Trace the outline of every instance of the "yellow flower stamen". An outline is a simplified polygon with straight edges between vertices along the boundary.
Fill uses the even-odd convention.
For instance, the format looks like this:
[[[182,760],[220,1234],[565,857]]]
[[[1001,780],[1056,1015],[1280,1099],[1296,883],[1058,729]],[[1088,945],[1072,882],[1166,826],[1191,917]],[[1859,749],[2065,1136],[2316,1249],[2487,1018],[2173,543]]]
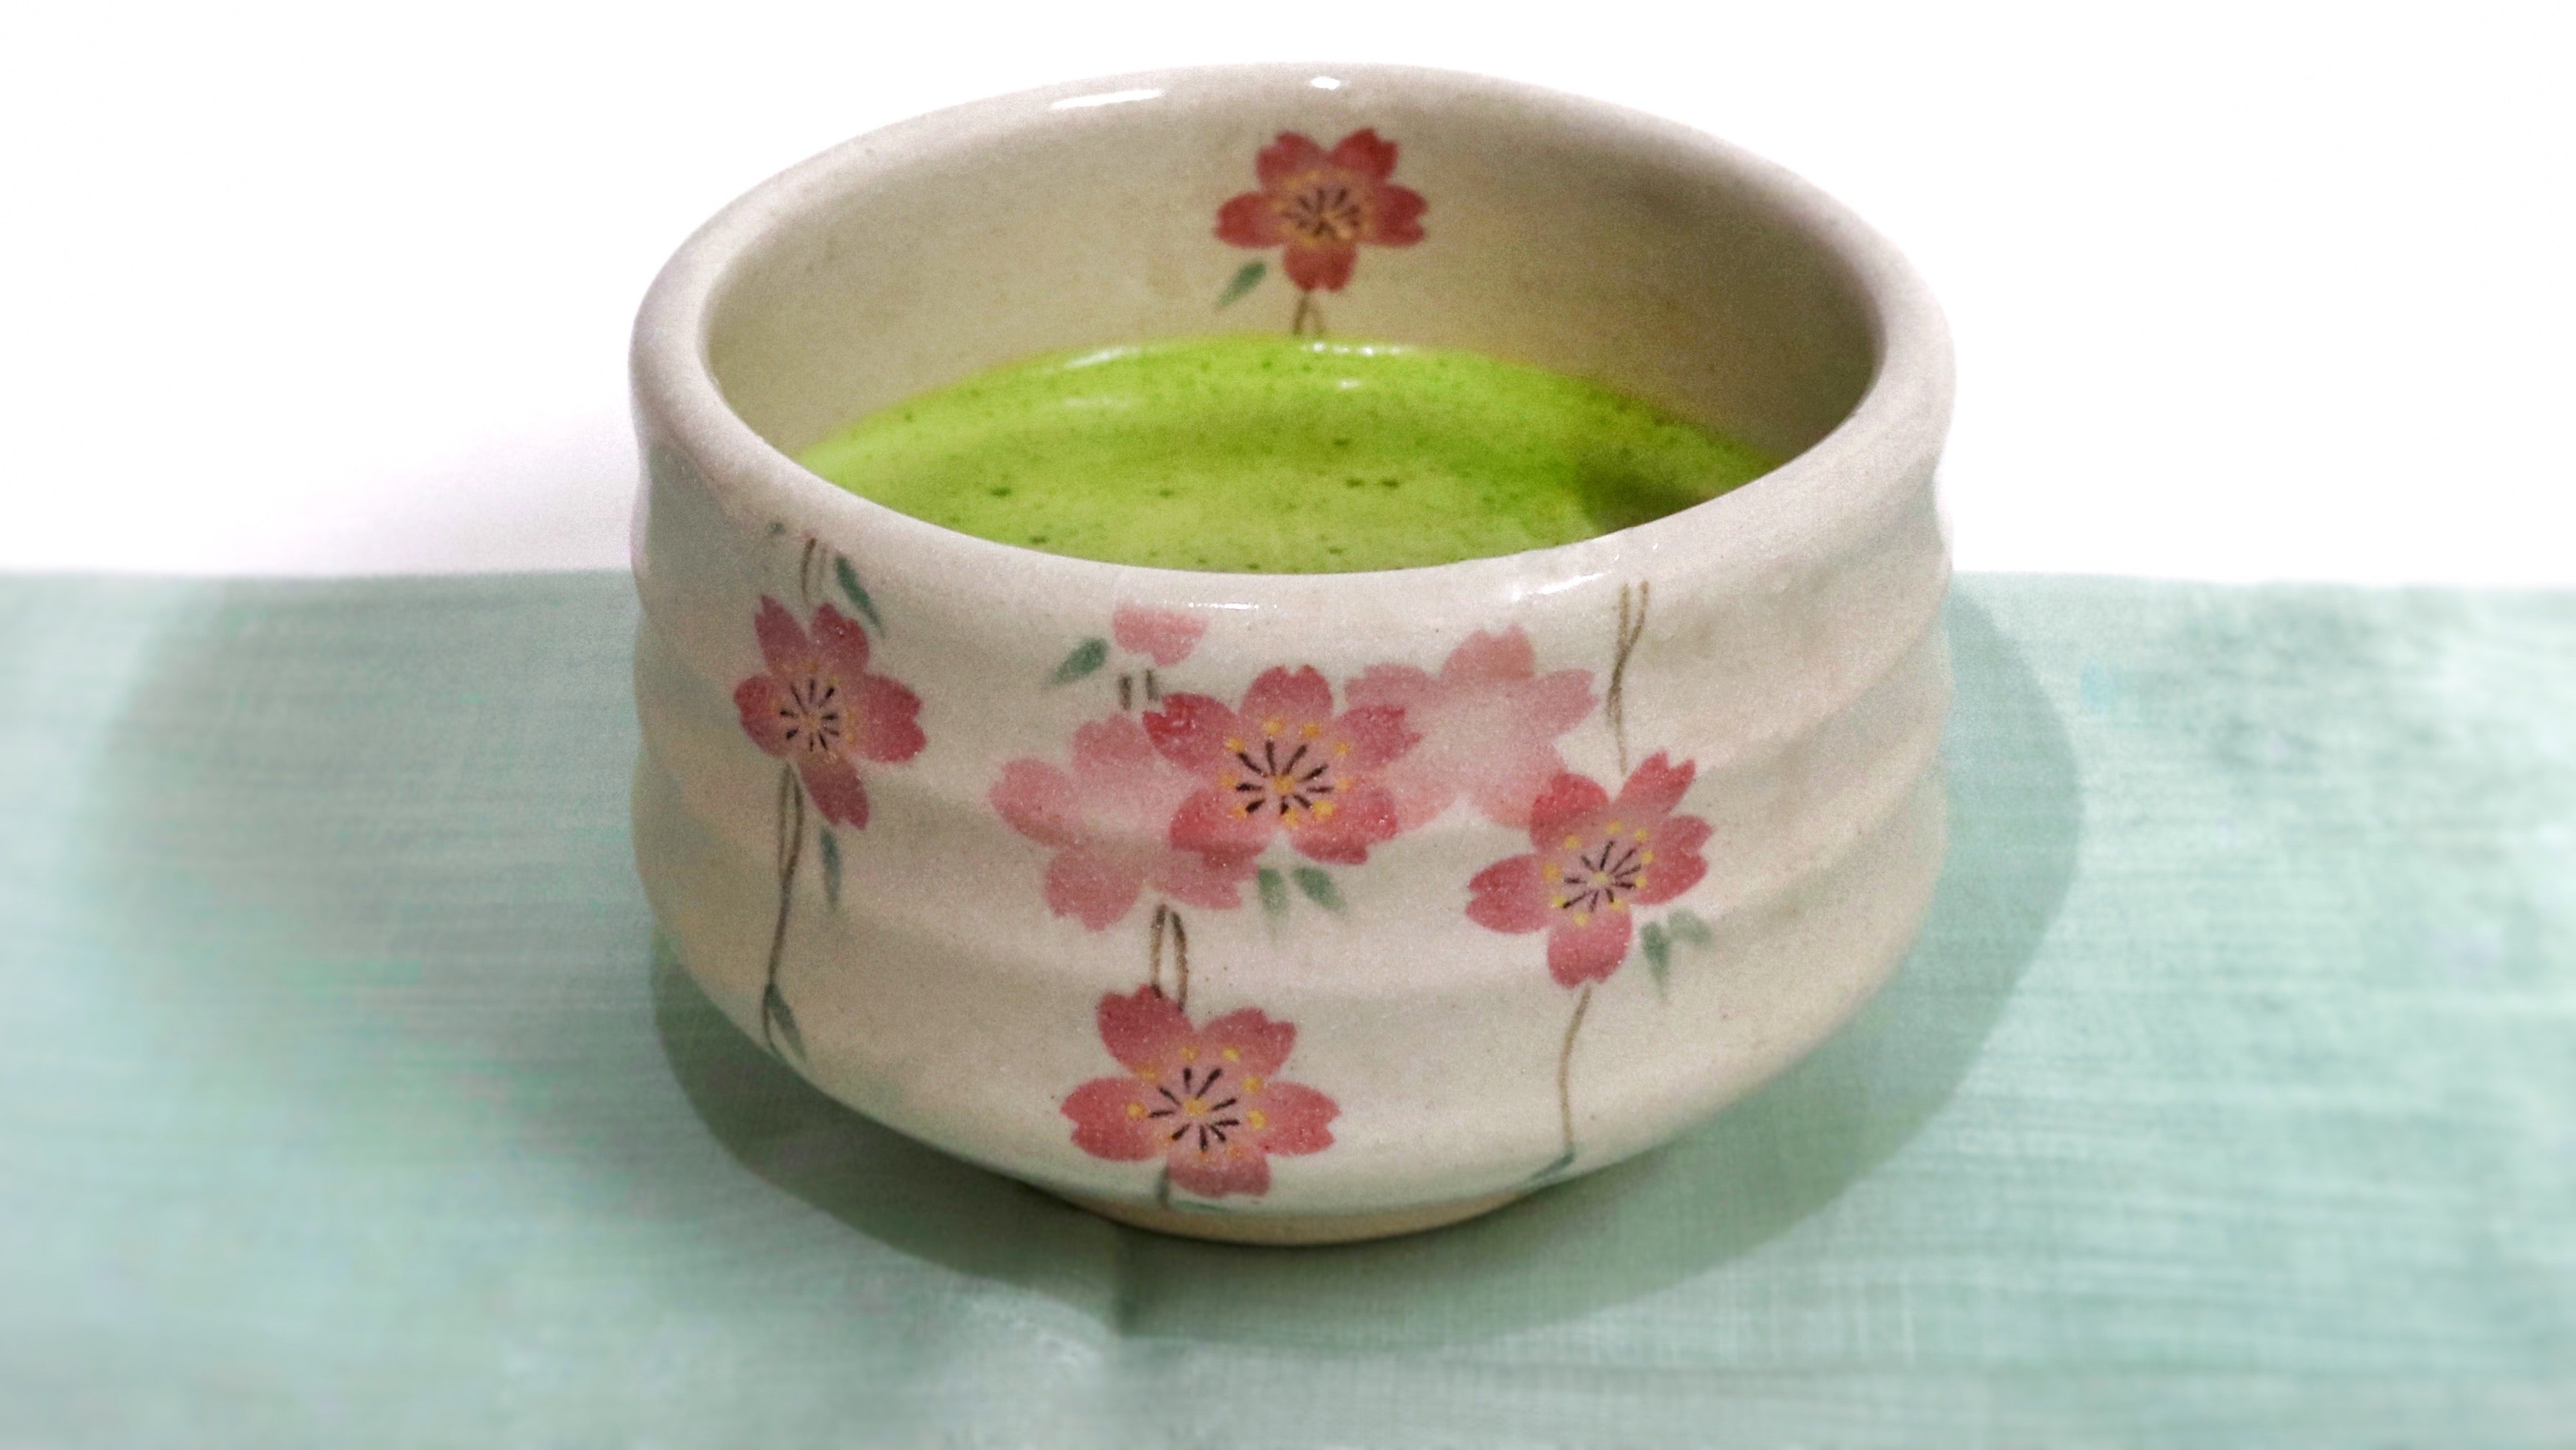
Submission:
[[[1256,1131],[1267,1128],[1267,1116],[1258,1109],[1247,1111],[1246,1120],[1249,1126]]]
[[[1239,1049],[1232,1047],[1227,1047],[1222,1050],[1221,1056],[1228,1062],[1239,1062],[1241,1055]]]
[[[1261,1090],[1264,1080],[1258,1076],[1247,1076],[1243,1082],[1243,1087],[1246,1092],[1257,1092]]]

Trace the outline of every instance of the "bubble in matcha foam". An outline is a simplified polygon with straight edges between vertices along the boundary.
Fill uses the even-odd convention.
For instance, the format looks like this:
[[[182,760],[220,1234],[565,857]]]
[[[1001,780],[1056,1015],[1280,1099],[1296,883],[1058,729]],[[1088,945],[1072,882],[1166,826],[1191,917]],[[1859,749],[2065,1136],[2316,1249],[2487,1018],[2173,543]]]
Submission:
[[[993,370],[864,418],[801,456],[822,477],[909,515],[982,537],[1088,559],[1186,569],[1256,572],[1346,572],[1426,565],[1553,546],[1640,523],[1711,498],[1767,470],[1773,460],[1649,405],[1580,379],[1464,351],[1234,334],[1042,357]]]

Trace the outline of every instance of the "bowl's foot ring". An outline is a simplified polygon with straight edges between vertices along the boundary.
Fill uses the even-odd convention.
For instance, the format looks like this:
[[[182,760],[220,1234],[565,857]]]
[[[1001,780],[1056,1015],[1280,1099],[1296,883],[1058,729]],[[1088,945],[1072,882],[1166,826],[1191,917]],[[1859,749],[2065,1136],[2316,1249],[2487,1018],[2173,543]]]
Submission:
[[[1117,1223],[1175,1236],[1238,1243],[1287,1246],[1332,1244],[1390,1237],[1443,1227],[1492,1211],[1521,1197],[1529,1190],[1518,1187],[1498,1193],[1418,1207],[1375,1213],[1288,1215],[1167,1208],[1148,1203],[1103,1200],[1076,1194],[1061,1195],[1069,1202]]]

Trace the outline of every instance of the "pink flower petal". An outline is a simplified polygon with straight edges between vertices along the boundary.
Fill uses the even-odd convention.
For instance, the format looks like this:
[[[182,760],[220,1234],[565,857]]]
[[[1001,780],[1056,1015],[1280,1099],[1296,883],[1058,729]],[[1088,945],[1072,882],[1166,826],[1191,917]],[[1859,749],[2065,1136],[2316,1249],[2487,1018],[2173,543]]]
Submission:
[[[1292,1024],[1276,1021],[1256,1009],[1243,1009],[1215,1019],[1201,1032],[1201,1042],[1223,1054],[1231,1050],[1234,1056],[1223,1060],[1238,1080],[1244,1076],[1267,1078],[1278,1072],[1293,1049],[1297,1031]]]
[[[1696,886],[1706,873],[1707,864],[1699,849],[1711,833],[1707,823],[1694,816],[1674,816],[1660,823],[1651,833],[1645,849],[1653,859],[1644,871],[1643,883],[1631,899],[1638,904],[1656,904],[1672,900]]]
[[[1591,676],[1588,670],[1570,669],[1540,677],[1514,692],[1530,719],[1533,731],[1552,738],[1572,728],[1590,715],[1597,701],[1591,690]]]
[[[1331,164],[1361,174],[1373,182],[1383,183],[1391,177],[1396,166],[1398,150],[1396,143],[1381,138],[1372,127],[1351,133],[1340,140],[1325,159]]]
[[[1118,1161],[1139,1161],[1153,1158],[1161,1147],[1150,1120],[1130,1108],[1142,1106],[1141,1084],[1133,1077],[1095,1079],[1079,1086],[1062,1101],[1060,1111],[1075,1123],[1074,1143],[1093,1156]]]
[[[1104,994],[1096,1011],[1098,1032],[1113,1058],[1136,1073],[1160,1076],[1173,1065],[1181,1048],[1193,1044],[1196,1036],[1182,1010],[1152,987],[1144,987],[1129,995]]]
[[[1166,849],[1160,853],[1150,871],[1151,883],[1177,902],[1213,909],[1232,909],[1242,905],[1240,883],[1251,878],[1255,868],[1251,857],[1238,852],[1225,854],[1215,859],[1188,851]]]
[[[1266,1156],[1257,1148],[1239,1138],[1234,1144],[1217,1147],[1215,1151],[1202,1156],[1193,1145],[1172,1147],[1168,1159],[1172,1185],[1200,1197],[1219,1198],[1234,1193],[1256,1196],[1267,1193],[1272,1180]]]
[[[1439,688],[1432,676],[1419,668],[1400,665],[1379,665],[1371,668],[1346,686],[1345,699],[1352,708],[1383,708],[1406,709],[1432,697]]]
[[[1534,675],[1535,649],[1523,628],[1515,625],[1498,632],[1477,632],[1456,647],[1446,659],[1439,674],[1442,684],[1453,686],[1482,682],[1526,681]]]
[[[1263,192],[1245,192],[1232,197],[1219,208],[1214,233],[1221,240],[1238,247],[1266,248],[1280,244],[1287,237],[1272,197]]]
[[[1167,839],[1173,849],[1195,853],[1222,869],[1249,868],[1250,862],[1267,845],[1275,830],[1275,819],[1268,814],[1252,816],[1240,813],[1226,794],[1211,788],[1195,791],[1174,814]]]
[[[1352,748],[1346,767],[1359,771],[1375,771],[1409,751],[1421,738],[1408,724],[1405,712],[1398,708],[1379,706],[1349,710],[1334,723],[1335,734]]]
[[[1530,838],[1543,849],[1554,846],[1559,838],[1570,832],[1579,833],[1596,819],[1610,804],[1607,792],[1590,778],[1568,772],[1557,777],[1531,806]]]
[[[1051,862],[1045,875],[1044,895],[1055,915],[1078,919],[1093,931],[1103,930],[1123,917],[1135,902],[1143,886],[1144,871],[1135,864],[1102,852],[1078,846],[1060,852]]]
[[[1284,731],[1292,733],[1303,723],[1331,723],[1334,711],[1332,690],[1321,673],[1310,665],[1293,670],[1281,667],[1270,668],[1257,677],[1244,697],[1240,715],[1257,731],[1269,731],[1276,720]]]
[[[1076,728],[1072,753],[1073,768],[1085,778],[1127,781],[1159,773],[1164,766],[1153,741],[1133,717],[1118,713]]]
[[[859,773],[844,758],[834,755],[820,755],[808,752],[801,755],[797,762],[797,769],[809,796],[826,820],[860,830],[867,825],[870,813],[869,800]]]
[[[927,741],[916,720],[922,703],[910,689],[884,675],[857,676],[850,684],[855,733],[849,749],[861,758],[896,764],[914,758]]]
[[[784,677],[802,674],[810,667],[817,654],[812,641],[792,614],[774,598],[763,596],[754,621],[755,635],[770,673]]]
[[[1331,1146],[1334,1140],[1328,1125],[1338,1116],[1338,1106],[1328,1095],[1299,1083],[1270,1083],[1246,1105],[1256,1107],[1268,1121],[1258,1133],[1258,1145],[1267,1153],[1298,1155],[1315,1153]]]
[[[1492,930],[1508,933],[1529,933],[1547,928],[1554,919],[1544,858],[1532,853],[1497,862],[1477,874],[1468,884],[1473,897],[1465,911],[1470,919]]]
[[[1312,859],[1331,864],[1357,865],[1365,863],[1370,848],[1395,836],[1399,830],[1395,800],[1382,785],[1364,781],[1353,790],[1333,798],[1338,807],[1328,819],[1304,812],[1293,819],[1287,834],[1298,851]]]
[[[1074,781],[1054,765],[1033,758],[1010,761],[987,797],[993,807],[1014,830],[1046,847],[1061,849],[1075,845],[1085,839]]]
[[[1542,741],[1523,740],[1495,751],[1480,761],[1466,783],[1475,809],[1495,823],[1516,828],[1528,826],[1537,797],[1563,770],[1563,760],[1553,746]]]
[[[1553,979],[1569,989],[1588,981],[1605,980],[1615,972],[1627,956],[1631,935],[1629,912],[1604,911],[1594,914],[1586,925],[1576,926],[1568,919],[1557,926],[1549,938],[1548,963]]]
[[[1120,649],[1149,656],[1157,666],[1169,668],[1186,659],[1205,632],[1208,623],[1202,618],[1186,612],[1122,605],[1112,612],[1113,635]]]
[[[1404,187],[1391,185],[1378,188],[1369,207],[1367,225],[1360,238],[1364,243],[1394,247],[1405,247],[1419,243],[1425,234],[1419,220],[1428,205],[1420,194]]]
[[[1165,696],[1161,712],[1146,714],[1142,723],[1156,749],[1168,760],[1197,776],[1205,776],[1219,769],[1229,757],[1224,741],[1241,738],[1247,733],[1240,717],[1230,707],[1208,696],[1184,693]]]
[[[784,735],[789,720],[779,712],[784,693],[775,677],[766,673],[747,677],[735,689],[734,698],[742,727],[760,749],[771,756],[786,755],[790,747]]]
[[[845,680],[855,680],[865,674],[870,656],[870,641],[864,629],[827,603],[817,608],[813,621],[813,637],[817,650],[826,664]]]
[[[1281,132],[1271,145],[1263,148],[1256,157],[1256,175],[1264,190],[1276,191],[1285,183],[1321,165],[1325,159],[1325,152],[1316,142],[1301,133]]]
[[[1661,817],[1671,812],[1687,791],[1695,776],[1695,763],[1687,761],[1675,767],[1665,752],[1658,752],[1638,767],[1623,787],[1616,804],[1617,811],[1624,816],[1639,820]]]
[[[1356,243],[1316,243],[1292,238],[1282,255],[1283,269],[1294,284],[1305,291],[1322,290],[1336,292],[1344,289],[1352,274],[1357,256]]]

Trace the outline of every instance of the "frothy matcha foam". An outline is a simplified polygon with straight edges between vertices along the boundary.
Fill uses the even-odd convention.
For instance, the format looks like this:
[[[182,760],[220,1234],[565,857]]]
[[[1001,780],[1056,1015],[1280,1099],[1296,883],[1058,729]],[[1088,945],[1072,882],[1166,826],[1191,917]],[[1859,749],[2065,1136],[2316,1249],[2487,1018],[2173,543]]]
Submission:
[[[1582,380],[1465,351],[1230,334],[1046,357],[1003,367],[876,412],[807,451],[800,461],[823,477],[899,511],[980,537],[1093,560],[1215,571],[1343,572],[1427,565],[1559,545],[1650,520],[1721,494],[1771,467],[1772,460],[1643,403]]]

